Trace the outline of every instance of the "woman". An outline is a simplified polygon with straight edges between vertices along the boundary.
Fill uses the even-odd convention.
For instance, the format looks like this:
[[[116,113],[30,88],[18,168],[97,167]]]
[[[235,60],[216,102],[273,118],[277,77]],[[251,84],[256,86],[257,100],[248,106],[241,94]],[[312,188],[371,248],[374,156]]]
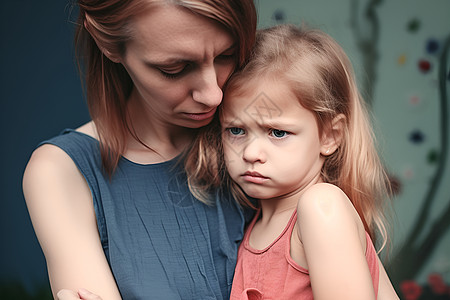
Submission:
[[[228,299],[236,260],[237,246],[242,237],[245,218],[238,206],[225,194],[217,191],[210,203],[203,203],[195,199],[189,191],[182,163],[183,152],[193,151],[198,129],[210,123],[222,98],[222,87],[233,71],[243,65],[253,44],[256,27],[256,14],[253,0],[223,1],[80,0],[78,26],[76,36],[79,58],[83,59],[88,106],[93,120],[75,130],[66,130],[59,136],[42,143],[32,154],[24,175],[23,188],[31,219],[47,261],[49,277],[54,297],[60,289],[76,290],[83,287],[106,299],[144,299]]]

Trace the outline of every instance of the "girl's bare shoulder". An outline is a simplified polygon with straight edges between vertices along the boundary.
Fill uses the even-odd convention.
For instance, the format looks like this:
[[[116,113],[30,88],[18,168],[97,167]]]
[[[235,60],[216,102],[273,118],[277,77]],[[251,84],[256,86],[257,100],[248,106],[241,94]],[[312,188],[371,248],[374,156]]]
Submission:
[[[319,183],[310,187],[304,192],[299,200],[298,205],[299,211],[304,211],[305,209],[312,212],[321,213],[325,216],[332,214],[336,212],[336,210],[349,209],[353,207],[349,199],[345,193],[338,187],[332,184],[324,183]]]
[[[364,226],[357,212],[352,203],[345,193],[338,187],[334,185],[326,183],[319,183],[312,186],[305,191],[299,200],[297,208],[298,214],[298,223],[303,230],[310,228],[314,228],[314,230],[322,230],[331,234],[334,232],[338,233],[341,230],[354,228],[364,240]]]

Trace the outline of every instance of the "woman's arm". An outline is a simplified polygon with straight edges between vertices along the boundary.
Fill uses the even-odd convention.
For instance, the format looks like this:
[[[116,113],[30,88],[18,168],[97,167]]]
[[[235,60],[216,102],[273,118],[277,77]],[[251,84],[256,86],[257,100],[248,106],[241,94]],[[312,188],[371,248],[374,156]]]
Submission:
[[[54,298],[60,289],[77,290],[84,287],[105,299],[121,299],[118,289],[102,249],[97,227],[91,192],[85,180],[69,156],[61,149],[52,145],[43,145],[34,151],[25,171],[23,181],[23,189],[30,216],[37,236],[46,258],[49,277]]]
[[[375,299],[375,295],[371,276],[365,256],[366,241],[364,228],[358,215],[346,195],[338,188],[329,184],[317,184],[306,191],[302,196],[298,204],[297,233],[299,238],[303,245],[309,272],[314,299],[354,300],[363,299],[367,300]]]

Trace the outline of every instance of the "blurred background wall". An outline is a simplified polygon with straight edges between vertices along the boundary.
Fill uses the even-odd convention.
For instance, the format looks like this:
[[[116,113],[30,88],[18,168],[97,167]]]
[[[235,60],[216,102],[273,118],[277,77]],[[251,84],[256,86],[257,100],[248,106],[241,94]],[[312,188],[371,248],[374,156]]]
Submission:
[[[306,24],[323,30],[336,39],[347,52],[354,65],[361,90],[373,113],[379,147],[397,191],[394,201],[393,232],[392,248],[385,263],[390,275],[403,299],[432,299],[445,289],[449,299],[450,268],[450,163],[447,158],[449,151],[446,144],[449,137],[448,108],[450,80],[448,40],[450,35],[450,0],[422,0],[258,0],[259,28],[283,23]],[[1,26],[0,56],[1,142],[0,152],[1,168],[0,193],[1,254],[0,259],[0,299],[48,299],[48,284],[45,261],[32,229],[21,190],[21,180],[24,168],[32,151],[40,141],[58,134],[62,129],[78,127],[89,119],[74,61],[72,48],[73,24],[76,18],[69,0],[49,1],[16,0],[0,2]]]
[[[0,152],[1,171],[0,190],[0,222],[1,226],[0,257],[0,299],[27,299],[27,290],[34,294],[48,286],[45,261],[31,225],[22,192],[21,180],[25,166],[31,153],[40,141],[57,134],[66,127],[77,127],[89,120],[74,60],[72,47],[73,27],[72,20],[77,18],[70,16],[71,8],[69,0],[47,1],[20,0],[10,1],[1,0],[0,5],[0,29],[1,33],[0,48],[0,99],[1,103],[0,114],[0,139],[1,143]]]

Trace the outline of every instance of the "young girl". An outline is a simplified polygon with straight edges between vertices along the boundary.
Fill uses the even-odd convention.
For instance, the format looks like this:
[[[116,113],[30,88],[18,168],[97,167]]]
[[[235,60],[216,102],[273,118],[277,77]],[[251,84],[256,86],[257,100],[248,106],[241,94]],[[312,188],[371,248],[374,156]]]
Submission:
[[[290,24],[259,31],[257,44],[250,62],[242,71],[234,75],[227,84],[224,101],[220,111],[220,126],[216,124],[216,130],[221,129],[222,140],[205,141],[214,137],[214,131],[204,133],[203,154],[199,158],[199,170],[204,176],[202,182],[192,180],[191,185],[207,187],[211,174],[219,174],[213,182],[225,182],[242,204],[251,205],[249,198],[257,199],[258,212],[248,227],[239,249],[238,259],[230,299],[398,299],[372,243],[377,241],[376,236],[381,234],[383,246],[387,240],[383,217],[384,202],[388,195],[388,182],[372,140],[373,135],[369,125],[369,118],[357,89],[351,65],[341,47],[329,36],[319,31],[298,29]],[[201,174],[196,174],[195,179],[201,178]],[[213,164],[217,156],[219,164]]]

